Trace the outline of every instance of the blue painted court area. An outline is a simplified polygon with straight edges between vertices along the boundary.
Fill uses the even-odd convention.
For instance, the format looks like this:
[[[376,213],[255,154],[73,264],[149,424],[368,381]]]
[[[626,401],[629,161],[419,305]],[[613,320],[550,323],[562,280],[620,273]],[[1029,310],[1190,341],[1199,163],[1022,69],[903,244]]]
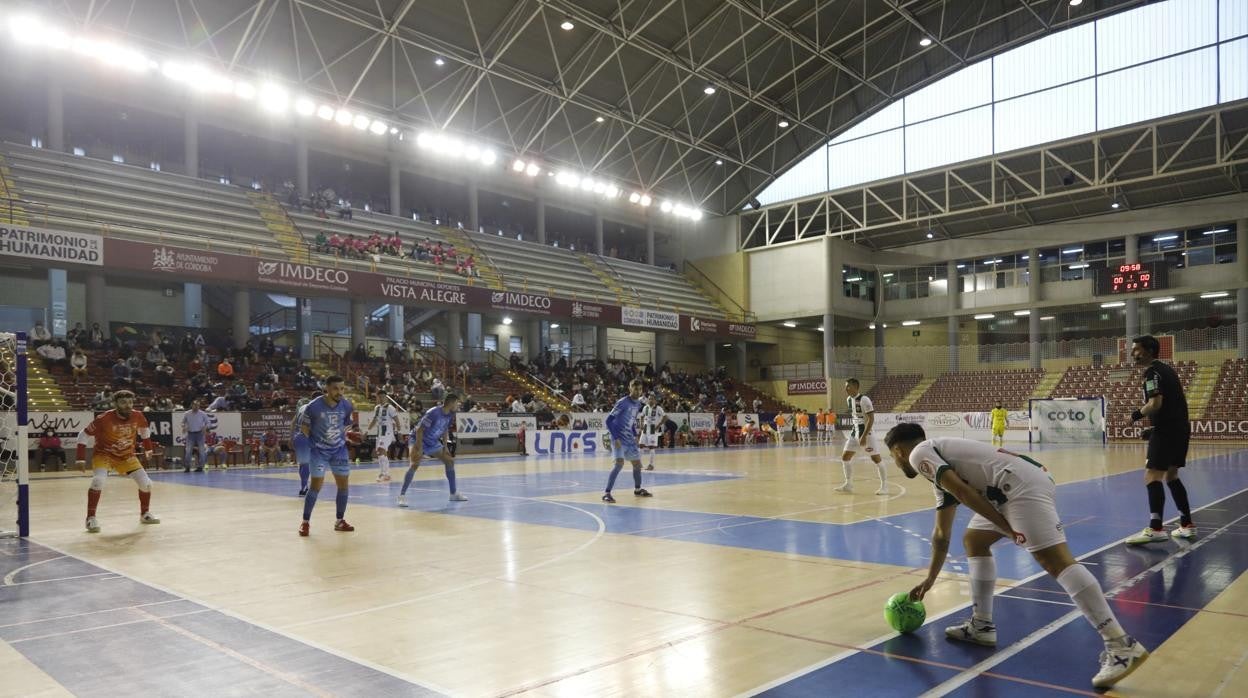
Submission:
[[[1087,693],[1103,643],[1052,578],[1043,575],[997,595],[993,608],[1000,638],[995,649],[946,640],[943,628],[964,618],[964,609],[939,619],[933,619],[912,635],[896,637],[770,689],[764,695],[789,697],[828,696],[847,684],[865,689],[865,696],[913,696],[929,690],[959,696],[1049,696],[1057,692]],[[1193,543],[1167,543],[1141,548],[1115,545],[1081,558],[1100,581],[1125,629],[1150,648],[1157,648],[1218,595],[1226,585],[1248,570],[1248,549],[1241,534],[1248,532],[1248,491],[1242,491],[1194,514],[1205,534]]]
[[[83,696],[147,695],[386,696],[436,696],[442,694],[260,627],[25,540],[0,541],[0,638],[73,694]]]
[[[602,491],[607,469],[563,470],[472,477],[468,462],[458,467],[460,490],[471,498],[467,503],[448,503],[445,481],[438,479],[415,481],[408,495],[410,510],[594,531],[601,526],[608,532],[837,559],[912,566],[927,558],[933,511],[928,509],[842,524],[664,509],[661,505],[663,486],[714,483],[743,476],[724,473],[646,471],[644,482],[657,496],[645,506],[631,506],[631,474],[626,471],[616,492],[619,505],[608,505],[595,502],[563,502],[552,497]],[[1058,505],[1072,552],[1080,556],[1134,533],[1146,523],[1140,515],[1145,496],[1138,470],[1058,486]],[[1192,461],[1183,476],[1193,503],[1208,502],[1248,487],[1248,451],[1236,451]],[[298,485],[289,479],[263,476],[274,471],[238,470],[190,474],[173,473],[160,475],[179,483],[292,497]],[[394,483],[351,483],[351,504],[394,508],[405,467],[394,468]],[[1019,547],[1001,544],[995,548],[999,576],[1019,580],[1041,571],[1032,557]],[[950,570],[965,571],[960,538],[955,538],[948,563]],[[602,459],[563,456],[536,460],[545,466],[551,459],[572,464],[609,463]],[[909,488],[931,489],[926,482],[893,477]],[[827,505],[834,506],[853,502],[848,496],[830,495]],[[962,530],[972,513],[960,506],[957,527]],[[422,469],[441,470],[439,464],[425,464]]]

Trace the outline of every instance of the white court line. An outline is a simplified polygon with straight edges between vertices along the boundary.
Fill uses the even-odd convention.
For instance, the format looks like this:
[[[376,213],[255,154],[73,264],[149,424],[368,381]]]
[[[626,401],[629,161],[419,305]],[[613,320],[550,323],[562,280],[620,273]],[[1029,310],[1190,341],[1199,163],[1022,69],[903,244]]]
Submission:
[[[83,612],[58,616],[54,616],[4,625],[0,625],[0,629],[3,629],[28,625],[82,617],[90,615],[114,612],[178,602],[185,601],[179,598],[156,602]]]
[[[7,641],[12,645],[52,638],[61,637],[126,626],[151,622],[150,618],[156,618],[139,609],[133,608],[136,612],[150,617],[90,627],[81,628]],[[167,617],[172,618],[194,615],[209,612],[210,609],[205,608],[178,614]]]
[[[62,554],[61,556],[49,558],[28,564],[17,568],[5,575],[2,586],[14,586],[14,580],[18,574],[22,572],[46,563],[66,558],[67,556]]]
[[[787,683],[859,653],[859,648],[843,651],[749,690],[738,694],[736,698],[747,698]],[[928,617],[928,622],[932,622],[966,610],[973,604],[967,602],[937,615]],[[862,644],[863,649],[873,647],[897,636],[896,632],[890,632]],[[1121,538],[1089,551],[1076,559],[1092,556],[1121,544]],[[1005,591],[1022,586],[1047,575],[1047,572],[1042,571],[1018,581]],[[1200,511],[1230,499],[1244,492],[1248,492],[1248,487],[1213,501],[1194,511]],[[1173,517],[1164,523],[1170,523],[1177,521],[1179,517]],[[999,595],[1004,592],[995,592]]]
[[[1052,634],[1071,621],[1082,616],[1082,611],[1073,610],[1021,639],[1007,648],[964,670],[960,673],[923,693],[920,698],[943,696],[954,691],[975,679],[981,674],[1018,654]],[[1176,553],[1165,558],[1134,576],[1120,583],[1105,593],[1107,598],[1112,598],[1120,592],[1130,588],[1166,565],[1189,554],[1206,543],[1217,538],[1219,533],[1230,525],[1248,517],[1247,513]]]
[[[108,578],[99,580],[104,581],[108,579],[115,579],[120,577],[115,576],[110,572],[100,572],[89,574],[47,579],[33,580],[25,582],[20,582],[8,583],[7,576],[5,587],[12,587],[55,582],[93,578]]]

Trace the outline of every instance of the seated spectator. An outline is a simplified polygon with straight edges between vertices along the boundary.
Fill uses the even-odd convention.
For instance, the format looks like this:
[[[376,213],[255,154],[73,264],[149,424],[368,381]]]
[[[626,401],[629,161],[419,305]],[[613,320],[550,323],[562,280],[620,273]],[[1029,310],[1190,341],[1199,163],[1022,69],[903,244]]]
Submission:
[[[257,373],[255,390],[259,391],[272,390],[278,383],[279,379],[277,374],[271,364],[267,364]]]
[[[259,456],[263,458],[265,464],[267,465],[281,462],[282,458],[279,438],[274,430],[269,429],[262,436],[259,443]],[[260,457],[256,459],[258,464]]]
[[[100,348],[104,343],[104,335],[100,327],[99,323],[93,323],[92,327],[88,335],[88,346],[91,348]]]
[[[73,381],[76,385],[80,379],[88,375],[88,357],[79,346],[75,348],[69,362],[72,374]]]
[[[143,374],[143,360],[136,354],[132,354],[126,359],[126,364],[130,371],[132,379],[137,379]]]
[[[270,361],[276,353],[276,347],[271,337],[264,337],[260,342],[257,351],[258,355],[262,358]]]
[[[228,394],[232,401],[234,401],[240,398],[247,396],[247,388],[245,384],[242,380],[237,380],[230,388]]]
[[[113,408],[113,392],[110,387],[104,386],[92,399],[92,409],[95,411],[105,411]]]
[[[118,357],[112,369],[112,382],[115,387],[130,387],[132,383],[131,371],[124,359]]]
[[[329,251],[329,239],[323,230],[320,230],[315,239],[315,247],[316,251],[324,253]]]
[[[152,404],[152,409],[156,411],[172,411],[179,408],[178,407],[171,398],[166,395],[156,398]]]
[[[362,342],[357,344],[351,355],[351,360],[359,363],[363,363],[367,362],[369,357],[365,344]]]
[[[282,409],[287,407],[291,404],[289,398],[282,389],[278,388],[272,392],[270,399],[270,408],[277,409]]]
[[[84,344],[87,340],[87,334],[81,323],[75,323],[74,327],[68,331],[66,338],[67,343],[71,347],[75,347]]]
[[[308,389],[315,388],[317,383],[316,379],[310,368],[305,364],[301,364],[295,377],[295,386],[299,389]]]
[[[159,345],[151,345],[148,350],[145,357],[147,362],[153,367],[158,365],[165,361],[166,357]]]
[[[38,442],[40,459],[39,462],[40,471],[44,470],[50,457],[55,457],[58,461],[58,467],[62,467],[65,462],[65,453],[60,439],[52,427],[47,427],[41,435]]]
[[[174,383],[174,376],[175,372],[173,366],[166,360],[162,360],[156,367],[154,372],[155,376],[154,380],[157,386],[161,388],[172,388]]]
[[[224,356],[217,367],[217,376],[222,379],[228,379],[234,376],[234,368],[229,358]]]
[[[223,393],[219,393],[214,398],[207,406],[204,410],[209,412],[222,411],[227,411],[232,407],[229,398]]]
[[[435,402],[441,402],[445,395],[446,389],[440,378],[433,378],[430,389],[432,395]]]
[[[36,349],[36,353],[44,359],[46,365],[50,367],[58,367],[67,365],[67,356],[64,343],[60,341],[51,341],[40,346]]]
[[[583,411],[587,406],[585,398],[581,391],[574,392],[571,402],[571,406],[581,411]]]
[[[52,340],[52,335],[44,326],[42,322],[36,322],[34,326],[28,331],[28,338],[31,346],[37,348]]]

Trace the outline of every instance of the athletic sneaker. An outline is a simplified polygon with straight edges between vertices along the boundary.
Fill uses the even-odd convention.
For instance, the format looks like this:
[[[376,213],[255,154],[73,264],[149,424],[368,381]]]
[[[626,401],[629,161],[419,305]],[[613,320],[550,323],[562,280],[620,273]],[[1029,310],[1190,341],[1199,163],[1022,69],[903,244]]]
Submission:
[[[354,526],[351,525],[344,520],[346,519],[340,519],[335,522],[334,530],[340,532],[351,532],[355,530]]]
[[[391,481],[391,476],[387,474],[380,474],[375,482],[380,483],[387,483]]]
[[[309,536],[310,530],[310,526],[309,522],[305,521],[300,524],[298,531],[298,536],[305,537]]]
[[[1107,644],[1105,649],[1100,656],[1100,669],[1091,681],[1094,688],[1103,689],[1111,687],[1130,674],[1144,662],[1149,656],[1148,650],[1136,640],[1128,636],[1121,642]]]
[[[87,532],[95,533],[100,531],[100,525],[96,516],[90,516],[86,518],[85,525]]]
[[[645,469],[645,470],[649,471],[653,471],[654,469],[654,465],[652,464],[648,464]]]
[[[304,497],[306,496],[308,492],[308,488],[304,487],[299,490],[298,495],[300,497]]]
[[[461,493],[457,493],[450,494],[449,501],[455,502],[459,502],[468,501],[467,497]]]
[[[991,647],[995,646],[997,642],[997,632],[994,624],[971,618],[969,618],[959,625],[945,627],[946,638]]]
[[[397,499],[397,506],[403,508],[407,508],[408,504],[407,499],[405,495],[399,495]]]
[[[190,467],[186,467],[183,471],[185,473],[190,473],[191,471]]]
[[[1156,542],[1163,542],[1169,540],[1169,535],[1163,530],[1147,527],[1137,534],[1126,539],[1125,542],[1131,545],[1141,545]]]
[[[204,468],[202,466],[195,469],[194,472],[199,473],[200,473],[204,472]]]
[[[1176,539],[1185,539],[1189,540],[1196,537],[1196,528],[1194,524],[1185,525],[1181,525],[1175,528],[1170,535]]]
[[[602,496],[601,501],[608,503],[616,503],[615,499],[609,491]]]
[[[875,491],[875,495],[884,496],[889,494],[889,490],[886,485],[882,485],[880,488]]]
[[[634,490],[634,495],[640,497],[653,497],[652,493],[649,492],[643,488],[639,488]]]
[[[847,481],[840,486],[834,488],[834,491],[839,492],[851,494],[854,492],[852,482]]]
[[[149,511],[141,514],[140,519],[141,524],[158,524],[162,521],[158,517]]]

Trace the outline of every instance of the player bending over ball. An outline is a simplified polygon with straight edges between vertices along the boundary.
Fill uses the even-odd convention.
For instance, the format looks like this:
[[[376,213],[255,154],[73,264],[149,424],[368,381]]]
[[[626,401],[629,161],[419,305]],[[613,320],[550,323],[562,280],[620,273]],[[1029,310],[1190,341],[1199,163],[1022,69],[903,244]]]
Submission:
[[[401,490],[397,503],[399,507],[407,507],[406,493],[412,482],[422,458],[426,455],[438,458],[444,465],[444,470],[450,492],[449,501],[456,502],[467,501],[467,497],[457,491],[455,466],[452,454],[447,444],[450,426],[454,423],[459,403],[459,397],[453,393],[448,393],[441,404],[430,408],[412,431],[409,441],[410,454],[409,459],[409,468],[405,474]]]
[[[304,409],[298,423],[300,430],[308,438],[310,446],[309,469],[311,478],[310,487],[304,497],[303,519],[298,531],[300,536],[309,536],[310,517],[323,483],[326,467],[331,470],[337,489],[335,531],[348,532],[356,530],[344,518],[348,497],[350,467],[346,443],[346,432],[351,423],[354,407],[343,395],[343,378],[331,375],[325,382],[325,394],[311,401]]]
[[[1071,556],[1055,505],[1055,484],[1044,467],[1030,458],[972,440],[951,437],[927,439],[921,425],[905,422],[890,429],[884,440],[897,465],[909,479],[921,475],[933,483],[937,502],[936,520],[931,539],[931,561],[926,579],[909,593],[912,599],[921,600],[937,580],[945,562],[957,505],[962,503],[975,512],[962,539],[968,560],[973,616],[959,625],[945,628],[949,639],[989,646],[996,645],[997,635],[992,613],[993,595],[997,574],[990,548],[996,541],[1007,537],[1028,550],[1048,574],[1052,575],[1104,641],[1105,649],[1100,658],[1100,669],[1091,681],[1095,688],[1109,688],[1135,670],[1150,654],[1121,628],[1094,576]]]
[[[115,408],[102,414],[89,423],[79,435],[76,453],[77,466],[81,471],[85,466],[86,448],[93,445],[92,465],[93,475],[88,492],[85,528],[90,533],[100,532],[96,511],[109,470],[115,471],[120,475],[131,477],[137,483],[140,506],[140,524],[158,524],[161,520],[149,511],[152,481],[135,454],[136,437],[141,438],[145,457],[150,458],[153,447],[149,425],[144,414],[133,410],[134,394],[128,390],[118,390],[113,396]]]
[[[619,400],[605,419],[605,424],[610,434],[615,461],[602,500],[608,503],[616,502],[611,492],[626,459],[633,464],[634,494],[639,497],[652,497],[651,493],[641,487],[642,481],[642,466],[636,437],[635,424],[641,405],[640,398],[644,389],[644,383],[639,379],[634,379],[629,383],[628,394]]]

